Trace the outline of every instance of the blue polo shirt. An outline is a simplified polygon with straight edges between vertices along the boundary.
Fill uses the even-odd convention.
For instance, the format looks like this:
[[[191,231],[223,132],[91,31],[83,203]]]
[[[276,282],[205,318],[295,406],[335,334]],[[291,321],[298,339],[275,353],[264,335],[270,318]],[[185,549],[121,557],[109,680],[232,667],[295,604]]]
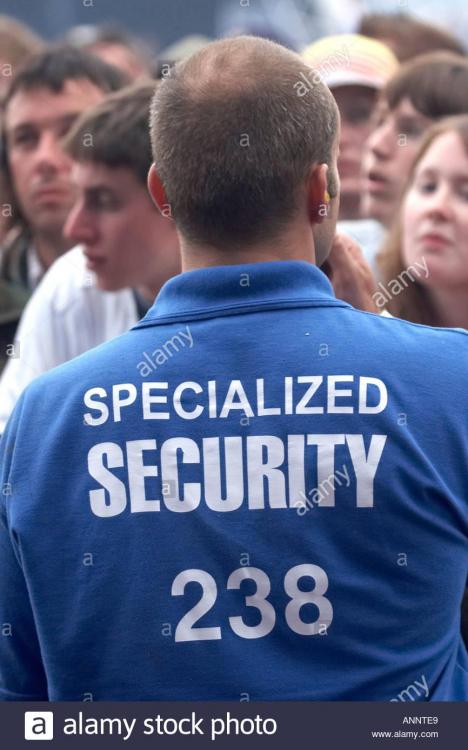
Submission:
[[[0,697],[5,700],[239,700],[243,695],[253,700],[463,700],[468,698],[468,658],[460,637],[460,605],[467,575],[468,421],[468,334],[460,330],[430,328],[359,311],[335,298],[328,279],[312,264],[286,261],[211,268],[184,273],[168,282],[143,320],[129,332],[38,378],[22,395],[1,442],[0,551]]]

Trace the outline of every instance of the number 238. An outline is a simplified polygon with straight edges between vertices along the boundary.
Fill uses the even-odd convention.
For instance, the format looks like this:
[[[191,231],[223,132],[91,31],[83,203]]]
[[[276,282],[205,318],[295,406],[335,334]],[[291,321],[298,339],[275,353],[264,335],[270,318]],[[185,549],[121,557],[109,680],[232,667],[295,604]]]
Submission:
[[[293,567],[286,572],[284,579],[284,589],[290,600],[285,609],[285,619],[292,632],[307,636],[325,633],[333,618],[333,608],[331,603],[324,595],[328,588],[328,577],[321,567],[311,564],[302,564]],[[195,623],[214,606],[217,596],[217,585],[215,579],[206,571],[199,569],[188,569],[179,573],[173,581],[171,592],[173,596],[183,596],[187,583],[196,582],[202,586],[202,596],[195,606],[182,617],[177,626],[175,633],[175,642],[210,640],[221,640],[221,627],[195,627]],[[260,622],[253,626],[246,624],[241,616],[229,616],[230,627],[240,637],[248,639],[260,638],[266,636],[273,630],[276,620],[276,611],[268,599],[271,589],[270,579],[264,571],[256,567],[240,567],[231,573],[227,582],[227,590],[240,589],[243,580],[253,580],[257,586],[254,594],[245,597],[246,606],[257,609],[261,616]],[[313,604],[319,609],[319,617],[313,622],[306,622],[301,619],[301,607],[307,604]],[[301,578],[311,578],[316,583],[312,590],[304,591],[298,588],[298,583]]]

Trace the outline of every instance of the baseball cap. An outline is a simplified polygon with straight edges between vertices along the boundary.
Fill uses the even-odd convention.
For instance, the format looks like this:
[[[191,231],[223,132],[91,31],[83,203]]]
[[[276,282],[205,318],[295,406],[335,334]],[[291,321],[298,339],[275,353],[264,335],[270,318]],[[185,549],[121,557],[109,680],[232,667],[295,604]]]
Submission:
[[[319,73],[321,78],[330,88],[347,85],[359,85],[381,90],[387,81],[397,70],[399,63],[392,51],[383,42],[357,34],[343,34],[325,37],[310,45],[302,51],[302,58],[311,67]]]

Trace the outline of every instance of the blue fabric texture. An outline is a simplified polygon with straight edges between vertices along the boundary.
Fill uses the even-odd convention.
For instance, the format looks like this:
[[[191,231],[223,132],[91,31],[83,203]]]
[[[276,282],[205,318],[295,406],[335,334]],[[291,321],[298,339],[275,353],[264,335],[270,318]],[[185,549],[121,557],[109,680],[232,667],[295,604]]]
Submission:
[[[244,694],[252,700],[466,700],[468,696],[468,656],[460,636],[460,605],[467,577],[468,497],[468,334],[462,330],[431,328],[361,312],[336,299],[326,275],[306,262],[280,261],[191,271],[169,280],[146,315],[131,331],[36,379],[20,398],[1,443],[0,547],[0,695],[1,700],[240,700]]]

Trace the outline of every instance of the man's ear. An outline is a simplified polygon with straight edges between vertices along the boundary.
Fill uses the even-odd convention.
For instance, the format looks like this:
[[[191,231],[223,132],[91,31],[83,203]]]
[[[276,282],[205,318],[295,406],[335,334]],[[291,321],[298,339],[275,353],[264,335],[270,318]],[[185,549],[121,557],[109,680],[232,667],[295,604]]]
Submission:
[[[164,187],[153,162],[150,168],[148,175],[147,183],[150,196],[164,218],[172,218],[171,208],[168,202]]]
[[[309,177],[307,187],[307,201],[309,217],[311,224],[320,224],[327,218],[329,210],[329,206],[331,199],[327,189],[327,181],[328,165],[323,163],[317,165],[312,168]]]

